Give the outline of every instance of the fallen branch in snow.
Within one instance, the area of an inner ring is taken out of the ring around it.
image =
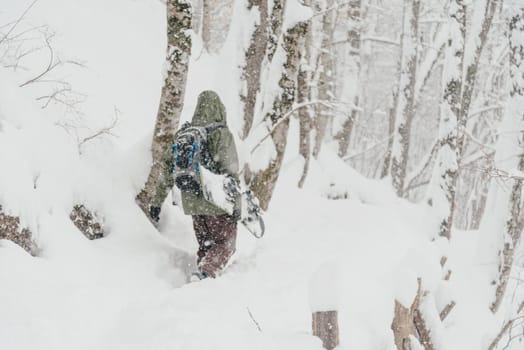
[[[259,332],[262,332],[262,330],[259,323],[257,321],[254,317],[250,309],[249,308],[248,306],[247,308],[246,308],[251,319],[253,321],[257,328]]]
[[[450,303],[445,306],[442,310],[439,315],[441,321],[444,321],[456,305],[456,303],[455,301],[451,301]]]

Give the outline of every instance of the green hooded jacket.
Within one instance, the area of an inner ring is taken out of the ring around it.
[[[233,137],[227,126],[227,120],[225,108],[217,94],[212,91],[204,91],[199,95],[197,105],[192,119],[191,124],[195,126],[205,126],[216,122],[223,123],[226,127],[218,128],[211,132],[208,138],[208,144],[209,152],[218,168],[218,173],[231,175],[238,180],[238,174],[239,168],[237,152]],[[182,204],[185,215],[219,215],[228,214],[222,209],[204,199],[202,195],[197,195],[187,192],[182,192]],[[173,158],[170,153],[165,160],[165,165],[163,174],[153,198],[153,206],[161,207],[163,199],[166,197],[167,193],[174,185],[174,180],[171,171],[173,164]],[[240,198],[237,198],[235,205],[235,210],[240,210]]]

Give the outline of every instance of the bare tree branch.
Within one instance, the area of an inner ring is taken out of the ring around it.
[[[112,121],[109,125],[98,130],[86,137],[85,137],[78,142],[78,147],[79,153],[81,153],[81,149],[86,143],[95,139],[101,136],[106,135],[111,136],[115,136],[112,131],[116,126],[118,122],[119,118],[118,117],[118,112],[115,108],[115,116]]]
[[[0,39],[0,44],[2,44],[14,30],[26,15],[36,3],[39,0],[34,0],[25,10],[20,17],[16,20],[12,26],[8,31],[3,37],[4,38]]]
[[[290,111],[285,114],[277,121],[263,138],[255,145],[251,151],[251,155],[259,148],[266,139],[270,137],[272,133],[276,130],[279,125],[288,119],[297,111],[301,108],[312,105],[323,105],[328,107],[332,107],[332,104],[324,101],[310,101],[298,104]]]

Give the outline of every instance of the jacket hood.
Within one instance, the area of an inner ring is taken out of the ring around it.
[[[192,125],[203,126],[212,123],[218,122],[222,123],[227,124],[227,121],[225,108],[219,97],[217,93],[207,90],[209,91],[204,91],[199,95],[197,104],[192,120]]]

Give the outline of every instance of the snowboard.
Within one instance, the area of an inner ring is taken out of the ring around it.
[[[265,225],[261,215],[261,209],[259,205],[258,200],[252,193],[250,190],[247,190],[242,193],[241,197],[242,203],[242,212],[240,221],[246,228],[251,234],[257,238],[262,238],[265,232]]]
[[[249,189],[241,192],[238,184],[231,176],[225,175],[215,174],[203,167],[200,168],[202,193],[205,199],[210,202],[221,208],[230,215],[238,214],[234,212],[234,203],[230,198],[236,198],[240,191],[241,204],[240,222],[254,237],[259,238],[263,237],[265,230],[264,222],[262,218],[261,211],[258,200]]]

